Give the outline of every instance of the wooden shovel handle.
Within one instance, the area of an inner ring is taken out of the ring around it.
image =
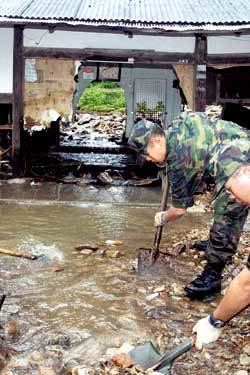
[[[163,225],[159,225],[161,226],[158,226],[155,235],[154,244],[151,253],[151,263],[154,263],[157,258],[159,255],[159,247],[161,239],[163,227]],[[169,187],[167,175],[164,183],[164,187],[161,204],[161,211],[165,211],[167,206],[168,197],[169,191]]]
[[[156,370],[166,366],[167,365],[172,363],[176,358],[190,350],[193,347],[194,343],[194,338],[192,337],[189,338],[184,341],[184,342],[179,345],[174,349],[169,352],[165,353],[151,368],[151,370]]]

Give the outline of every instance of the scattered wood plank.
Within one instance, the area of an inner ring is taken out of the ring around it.
[[[3,254],[15,257],[28,259],[31,260],[35,260],[39,257],[36,255],[32,254],[18,253],[14,251],[6,249],[0,248],[0,253]]]

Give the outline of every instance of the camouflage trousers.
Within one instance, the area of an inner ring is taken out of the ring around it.
[[[223,269],[226,264],[230,263],[234,254],[235,254],[242,231],[244,225],[248,214],[249,209],[245,206],[237,202],[228,194],[224,188],[223,188],[217,197],[214,207],[214,219],[212,227],[210,230],[208,246],[206,251],[205,258],[215,267]]]

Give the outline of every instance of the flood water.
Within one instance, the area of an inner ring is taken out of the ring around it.
[[[32,261],[1,255],[1,289],[7,296],[1,312],[1,317],[17,320],[21,333],[12,343],[16,350],[24,353],[39,347],[46,342],[52,342],[60,335],[67,335],[70,339],[70,345],[65,349],[69,358],[79,356],[89,363],[95,362],[108,348],[116,346],[119,340],[133,343],[151,339],[157,328],[157,320],[145,318],[151,304],[146,298],[155,287],[164,284],[169,286],[174,282],[183,284],[191,280],[194,274],[191,258],[179,256],[171,258],[165,270],[155,275],[139,276],[131,269],[137,254],[136,247],[152,247],[154,237],[153,216],[160,205],[161,191],[157,188],[110,187],[103,188],[70,186],[50,183],[32,186],[29,180],[22,184],[3,183],[0,188],[0,247],[38,254],[47,254],[45,259]],[[167,308],[168,314],[166,324],[177,341],[188,335],[197,316],[196,303],[184,298],[181,303],[176,298],[158,299],[158,304]],[[167,247],[175,237],[182,239],[184,233],[192,228],[201,228],[210,221],[210,215],[191,213],[177,223],[165,226],[161,247]],[[98,245],[100,249],[106,248],[105,240],[118,240],[124,243],[111,249],[118,249],[124,256],[114,259],[101,255],[85,256],[74,251],[75,246],[84,243],[93,243]],[[183,327],[183,309],[190,310],[190,322]],[[204,313],[212,307],[204,304]]]

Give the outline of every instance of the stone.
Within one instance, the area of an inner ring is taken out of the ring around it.
[[[240,370],[234,373],[236,374],[233,375],[248,375],[248,371],[244,370]]]
[[[117,348],[108,348],[106,351],[105,355],[106,355],[108,359],[110,359],[117,354]]]
[[[117,354],[123,353],[127,354],[135,348],[134,346],[128,343],[124,343],[117,351]]]
[[[6,333],[9,337],[10,336],[14,337],[19,335],[20,331],[18,326],[16,322],[17,321],[11,320],[13,321],[9,321],[5,324],[4,329],[5,335]]]
[[[250,356],[244,353],[240,355],[240,359],[238,360],[240,360],[240,364],[243,366],[250,366]]]
[[[93,251],[89,249],[84,249],[80,251],[80,254],[85,255],[89,255],[93,253]]]
[[[33,351],[30,358],[32,361],[39,362],[41,361],[44,360],[44,355],[43,353],[38,351]]]
[[[75,367],[74,367],[71,372],[72,375],[89,375],[89,371],[88,368],[79,366]]]
[[[100,249],[96,251],[95,254],[101,256],[105,254],[105,250],[104,249]]]
[[[176,296],[181,297],[185,295],[184,291],[182,286],[177,284],[178,283],[173,283],[171,286],[171,291],[174,296]]]
[[[250,343],[246,343],[248,344],[244,345],[243,350],[243,352],[250,356]]]
[[[44,366],[39,366],[39,375],[56,375],[56,373],[53,368]]]
[[[115,246],[123,244],[123,242],[118,240],[107,240],[105,241],[106,245],[108,245]]]
[[[161,292],[163,292],[165,289],[165,285],[160,285],[162,286],[159,286],[154,289],[154,293]]]
[[[153,293],[149,295],[146,297],[146,300],[150,302],[151,301],[160,295],[158,294],[160,293]]]
[[[75,250],[80,251],[86,249],[88,249],[94,251],[98,250],[98,246],[97,246],[93,244],[85,243],[87,244],[83,244],[75,246]]]
[[[116,250],[108,250],[107,249],[106,254],[109,258],[118,258],[124,255],[120,252]]]
[[[132,361],[131,357],[127,354],[123,353],[119,354],[116,354],[116,355],[112,357],[112,361],[114,364],[115,365],[121,368],[130,368],[128,367],[132,366]]]

